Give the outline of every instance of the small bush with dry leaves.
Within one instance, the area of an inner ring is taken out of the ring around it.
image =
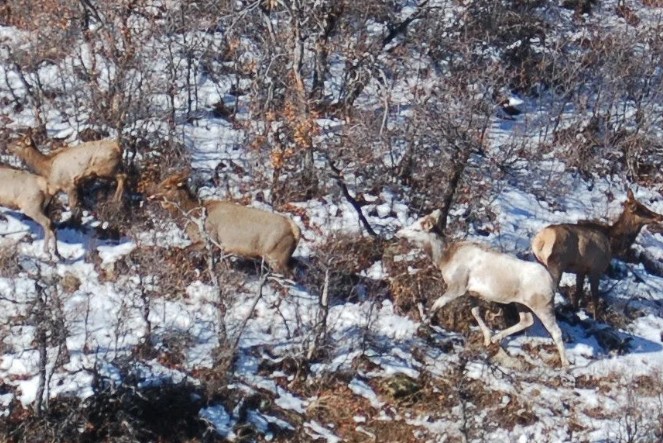
[[[381,240],[370,237],[365,237],[354,234],[334,233],[323,243],[318,246],[316,255],[308,264],[307,272],[300,283],[311,289],[312,293],[321,293],[325,283],[325,270],[329,271],[329,290],[330,299],[344,300],[348,301],[359,298],[372,298],[383,293],[384,283],[361,275],[361,273],[381,259],[384,245]]]
[[[205,251],[188,248],[149,246],[140,245],[119,260],[110,268],[102,268],[98,269],[100,276],[113,282],[120,275],[127,275],[138,271],[144,277],[150,276],[152,292],[159,297],[174,298],[185,296],[187,288],[195,281],[210,282]]]
[[[31,441],[72,442],[108,441],[191,441],[205,437],[205,441],[223,441],[220,436],[208,431],[208,426],[199,415],[200,408],[205,405],[206,397],[202,389],[189,383],[176,383],[165,380],[158,384],[141,385],[140,381],[126,373],[122,385],[105,386],[104,381],[100,380],[95,394],[84,400],[66,397],[60,397],[50,400],[48,409],[39,414],[18,404],[12,405],[9,416],[0,421],[0,437],[4,441],[26,442]]]
[[[396,260],[392,254],[393,250],[388,250],[384,259],[385,266],[390,276],[389,286],[395,307],[397,312],[422,321],[418,309],[419,304],[426,306],[442,294],[445,287],[440,271],[435,267],[429,259],[422,257],[412,261],[404,261]],[[410,268],[419,270],[415,273],[411,272]]]
[[[0,277],[9,277],[17,275],[21,269],[18,262],[17,243],[11,242],[3,242],[0,246]]]

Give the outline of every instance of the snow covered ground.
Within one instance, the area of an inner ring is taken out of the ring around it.
[[[110,266],[144,240],[124,238],[118,242],[101,241],[78,231],[65,229],[58,231],[59,245],[64,261],[52,264],[41,260],[42,235],[37,225],[14,212],[5,212],[8,221],[0,223],[4,249],[16,249],[20,271],[0,278],[2,312],[7,324],[0,367],[1,378],[16,388],[15,394],[25,406],[34,403],[39,381],[38,352],[34,345],[35,325],[21,320],[29,317],[29,309],[41,294],[35,285],[71,276],[81,283],[74,291],[53,294],[66,322],[68,363],[57,367],[49,384],[51,397],[64,394],[86,397],[92,394],[92,375],[82,369],[99,366],[112,380],[114,360],[131,352],[144,338],[146,328],[136,275],[123,275],[114,282],[105,281],[88,258],[96,250],[101,258],[101,268]],[[536,367],[525,372],[503,368],[498,372],[486,361],[473,361],[466,366],[467,376],[481,381],[494,390],[528,403],[539,419],[535,424],[486,434],[486,438],[514,441],[561,441],[570,439],[569,415],[573,413],[582,429],[572,437],[594,441],[613,439],[622,428],[613,418],[589,417],[582,412],[595,408],[618,411],[636,401],[644,409],[660,412],[660,397],[629,396],[629,387],[643,376],[660,378],[663,365],[663,347],[661,343],[663,278],[648,274],[639,264],[617,263],[623,276],[618,280],[603,278],[600,287],[615,310],[633,302],[641,307],[641,314],[618,334],[631,340],[629,350],[622,355],[609,354],[584,327],[561,322],[572,367],[566,372],[532,357]],[[367,380],[401,374],[417,379],[424,370],[442,376],[459,362],[457,352],[464,347],[462,339],[454,345],[454,353],[445,353],[427,345],[417,334],[419,323],[397,314],[389,299],[337,303],[330,308],[328,321],[332,350],[327,360],[310,368],[317,375],[350,369],[359,354],[368,357],[377,368],[361,375]],[[295,285],[284,296],[268,283],[251,313],[259,281],[249,276],[241,292],[232,297],[225,320],[233,338],[245,319],[249,319],[239,338],[239,358],[236,364],[237,383],[249,391],[259,389],[271,392],[280,408],[303,414],[316,398],[304,398],[291,394],[274,380],[285,374],[257,374],[259,364],[265,356],[260,349],[284,356],[300,352],[309,341],[318,315],[318,295]],[[565,213],[550,211],[531,194],[508,185],[495,199],[494,208],[501,230],[486,240],[497,248],[514,253],[526,252],[533,232],[551,222],[572,221],[589,213],[606,214],[612,221],[626,195],[607,180],[596,180],[591,191],[580,181],[564,202]],[[157,338],[179,333],[190,336],[184,367],[173,371],[155,361],[145,362],[145,384],[165,376],[175,380],[188,377],[187,371],[210,366],[217,341],[218,314],[214,288],[198,281],[189,287],[185,298],[158,297],[151,300],[149,318]],[[359,223],[351,206],[328,203],[303,205],[316,228],[327,234],[334,230],[356,231]],[[454,410],[433,420],[413,415],[407,421],[434,434],[454,440],[460,435]],[[539,325],[503,343],[511,356],[523,355],[523,344],[551,343],[544,329]],[[232,439],[233,415],[217,404],[202,409],[200,415],[216,425],[219,432]],[[355,395],[366,398],[377,412],[388,407],[364,380],[354,379],[347,384]],[[416,216],[402,207],[396,217],[369,221],[393,231]],[[643,231],[637,245],[655,256],[660,256],[662,236]],[[577,379],[617,377],[607,392],[577,387]],[[304,427],[311,438],[339,441],[333,430],[312,420]],[[663,200],[657,192],[636,188],[636,198],[648,202],[652,209],[663,213]],[[203,129],[195,133],[195,146],[203,146],[200,162],[209,161]],[[370,274],[373,279],[388,279],[379,263],[372,265]],[[256,421],[273,420],[277,428],[293,427],[282,419],[259,416]],[[315,254],[315,245],[305,242],[295,255]],[[365,348],[366,333],[377,339],[378,349]],[[411,355],[414,349],[427,348],[423,363]],[[216,127],[208,132],[208,143],[219,139]],[[50,365],[56,365],[57,350],[49,348]],[[604,200],[608,189],[617,195],[613,203]],[[313,231],[304,233],[304,238],[315,239]],[[3,396],[4,405],[10,402],[12,395]],[[603,325],[587,320],[599,329]],[[572,282],[568,275],[562,284]],[[558,304],[566,303],[559,295]],[[162,232],[158,237],[168,239]]]

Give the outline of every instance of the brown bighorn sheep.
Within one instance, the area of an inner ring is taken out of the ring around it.
[[[186,186],[187,174],[176,174],[167,178],[157,185],[157,191],[150,196],[151,200],[157,199],[162,201],[162,206],[177,215],[190,214],[204,207],[206,214],[204,228],[212,240],[218,244],[225,252],[251,258],[262,257],[275,272],[288,273],[289,269],[288,263],[300,239],[300,229],[290,218],[255,208],[247,207],[227,201],[211,200],[201,203]],[[195,224],[187,223],[186,232],[194,243],[201,241],[201,234]]]
[[[78,187],[83,180],[97,177],[115,179],[117,184],[113,200],[118,202],[123,195],[126,175],[120,172],[122,167],[122,150],[118,141],[114,139],[109,139],[87,142],[45,155],[38,150],[31,136],[27,135],[8,145],[8,149],[26,163],[32,171],[46,178],[50,188],[56,192],[63,191],[67,193],[70,208],[78,214],[79,209]]]
[[[471,311],[483,332],[485,346],[499,342],[506,337],[529,327],[533,324],[532,312],[538,317],[550,334],[558,350],[562,366],[568,366],[561,331],[556,321],[553,302],[554,296],[554,285],[552,277],[545,267],[538,263],[524,261],[510,255],[494,251],[482,244],[465,241],[445,245],[439,226],[441,211],[436,209],[429,215],[421,218],[411,226],[398,231],[396,236],[414,241],[424,249],[441,271],[443,278],[447,285],[447,291],[435,301],[432,307],[432,314],[453,300],[467,294],[475,296],[487,301],[505,304],[517,302],[520,318],[520,322],[490,337],[490,331],[481,317],[478,306]]]
[[[599,279],[608,267],[612,257],[625,257],[640,231],[647,224],[663,222],[663,216],[650,210],[635,199],[632,191],[628,189],[623,211],[616,222],[610,226],[594,222],[582,221],[577,224],[560,224],[547,226],[535,235],[532,241],[532,250],[537,259],[548,268],[557,288],[563,272],[576,273],[576,292],[571,298],[572,305],[577,309],[583,290],[585,276],[589,277],[592,300],[592,314],[596,318],[598,307]]]
[[[0,205],[21,211],[41,225],[44,231],[44,253],[48,254],[49,246],[52,240],[55,257],[60,257],[57,247],[57,238],[51,221],[45,213],[52,196],[45,178],[28,172],[0,165]]]

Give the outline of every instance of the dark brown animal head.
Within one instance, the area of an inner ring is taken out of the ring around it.
[[[21,135],[17,138],[10,142],[7,146],[7,151],[12,154],[19,155],[23,152],[31,148],[35,147],[35,143],[30,133],[26,133]]]
[[[619,218],[614,224],[609,227],[609,235],[611,243],[612,252],[614,256],[622,257],[626,256],[640,231],[645,225],[663,222],[663,215],[657,213],[649,209],[643,204],[636,200],[631,189],[628,189],[623,211]]]
[[[622,216],[627,216],[631,219],[633,224],[645,226],[644,225],[663,222],[663,215],[657,213],[651,210],[635,199],[632,191],[628,188],[627,195],[627,199],[624,204],[624,212]]]
[[[159,201],[164,209],[177,209],[178,206],[186,211],[197,205],[197,198],[192,193],[188,187],[188,181],[189,171],[183,171],[169,176],[163,180],[158,184],[147,189],[148,200],[155,201]]]

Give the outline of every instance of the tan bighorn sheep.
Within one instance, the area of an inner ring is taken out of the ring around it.
[[[86,142],[45,155],[38,150],[31,136],[28,134],[8,145],[8,150],[23,160],[32,171],[46,178],[50,188],[56,192],[63,191],[67,193],[70,207],[75,213],[80,214],[78,188],[83,180],[97,177],[102,178],[115,179],[117,184],[113,200],[118,202],[123,195],[126,177],[121,171],[122,167],[122,150],[118,140],[108,139]]]
[[[532,312],[536,315],[550,334],[558,350],[562,366],[568,366],[561,331],[556,321],[553,302],[554,298],[554,282],[548,270],[539,263],[524,261],[510,255],[494,251],[482,244],[466,241],[445,245],[439,226],[441,211],[436,209],[429,215],[421,218],[412,225],[397,232],[396,236],[412,240],[424,249],[441,271],[443,278],[447,285],[447,291],[433,303],[431,315],[451,301],[466,294],[478,297],[484,300],[502,304],[517,303],[520,319],[518,323],[492,336],[490,331],[481,317],[478,307],[474,307],[471,311],[483,332],[485,346],[499,342],[506,337],[529,327],[533,324]]]
[[[31,173],[6,166],[0,164],[0,205],[12,209],[17,209],[41,225],[44,231],[44,253],[48,254],[51,241],[53,242],[53,249],[56,257],[60,257],[57,247],[57,240],[52,222],[45,213],[52,196],[45,178]]]
[[[532,250],[537,259],[548,268],[557,288],[563,272],[576,273],[576,292],[571,297],[572,306],[577,309],[583,290],[585,276],[589,277],[592,300],[592,314],[596,318],[598,308],[599,280],[608,267],[612,257],[625,257],[642,228],[648,224],[663,222],[663,215],[653,212],[635,199],[632,191],[628,189],[623,211],[616,222],[610,226],[594,222],[582,221],[577,224],[560,224],[547,226],[537,233],[532,242]]]
[[[274,271],[281,273],[289,273],[289,261],[300,239],[300,229],[290,218],[255,208],[247,207],[227,201],[213,200],[200,202],[187,187],[187,174],[176,174],[167,178],[157,185],[156,190],[149,198],[153,200],[161,200],[162,206],[177,216],[193,213],[197,210],[204,208],[206,215],[204,226],[212,241],[216,242],[225,252],[248,258],[262,257]],[[186,231],[191,240],[195,243],[202,240],[198,226],[189,222],[186,226]]]

